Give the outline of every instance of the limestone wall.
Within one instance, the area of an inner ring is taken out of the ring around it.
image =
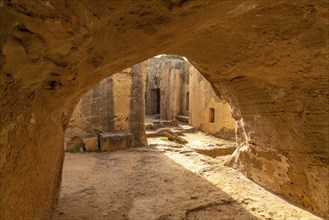
[[[204,131],[215,135],[222,138],[227,139],[235,140],[235,121],[232,117],[230,111],[230,107],[227,101],[220,99],[215,93],[209,82],[208,82],[194,66],[190,66],[189,73],[190,82],[189,87],[190,104],[189,117],[189,123],[195,127],[199,128]]]
[[[240,170],[248,177],[288,199],[328,218],[329,184],[329,142],[328,55],[328,5],[326,0],[234,1],[170,1],[117,1],[116,5],[109,1],[30,1],[1,1],[0,8],[0,194],[0,219],[44,219],[49,217],[59,191],[63,158],[63,132],[80,97],[100,80],[159,54],[177,54],[187,57],[212,85],[216,93],[228,100],[233,110],[233,117],[239,121],[240,140],[238,153],[231,159],[231,165]]]
[[[202,76],[200,72],[187,61],[180,57],[177,58],[165,55],[165,56],[152,58],[145,62],[147,66],[146,91],[146,114],[155,114],[152,92],[156,89],[160,89],[160,119],[167,120],[175,120],[177,115],[189,116],[189,123],[205,132],[213,134],[221,138],[235,140],[235,121],[231,116],[229,104],[224,100],[220,99],[215,93],[209,82]],[[210,123],[209,116],[211,107],[215,112],[215,120]]]
[[[75,137],[84,137],[90,134],[97,134],[105,132],[118,131],[128,131],[134,134],[134,142],[135,146],[147,145],[144,126],[144,96],[142,95],[145,91],[145,75],[142,69],[142,64],[140,64],[107,78],[98,83],[80,99],[73,113],[69,123],[65,131],[65,140],[68,145],[77,138]]]
[[[164,120],[171,120],[175,119],[176,115],[187,115],[186,107],[184,104],[184,100],[186,104],[186,94],[188,87],[188,69],[190,64],[182,59],[176,59],[165,57],[157,57],[149,59],[147,62],[147,71],[146,94],[146,114],[155,114],[152,98],[152,90],[156,89],[160,89],[160,118]]]

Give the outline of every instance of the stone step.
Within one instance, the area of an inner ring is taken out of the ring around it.
[[[182,132],[187,133],[192,133],[196,132],[197,129],[190,125],[184,124],[179,124],[180,129],[181,127]]]
[[[177,120],[188,124],[189,122],[189,117],[187,116],[181,115],[177,115],[176,118]]]
[[[218,147],[200,148],[192,148],[198,153],[203,154],[214,158],[219,156],[223,156],[230,155],[235,151],[236,147],[234,146],[218,146]]]
[[[160,120],[152,120],[152,124],[160,124]]]
[[[171,127],[174,126],[178,126],[178,122],[174,120],[175,121],[171,120],[152,120],[152,123],[145,123],[145,129],[148,130],[155,130],[161,128],[167,127],[167,126]]]
[[[165,126],[172,126],[173,122],[172,120],[161,120],[160,123],[161,124]]]
[[[152,130],[146,130],[146,137],[159,137],[161,136],[161,132],[163,128],[158,128],[160,129]],[[178,127],[176,128],[168,128],[170,131],[178,136],[184,136],[184,132],[183,134],[182,129],[179,129]]]
[[[151,131],[154,130],[165,127],[165,125],[161,124],[160,121],[159,122],[153,123],[145,123],[145,129],[146,131],[151,130]]]

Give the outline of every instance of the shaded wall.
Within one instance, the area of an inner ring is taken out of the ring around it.
[[[147,145],[144,122],[144,98],[143,94],[145,90],[145,74],[141,63],[105,79],[98,83],[80,99],[75,109],[65,132],[65,141],[68,144],[77,137],[81,137],[88,136],[88,134],[96,134],[115,131],[130,131],[134,136],[134,146],[140,146]]]

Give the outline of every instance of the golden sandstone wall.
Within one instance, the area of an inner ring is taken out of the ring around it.
[[[211,133],[222,138],[227,139],[235,140],[235,121],[232,117],[230,111],[230,107],[228,103],[224,100],[220,99],[215,93],[209,82],[205,79],[197,69],[190,65],[189,74],[189,94],[190,100],[189,119],[189,123],[195,127],[199,128],[207,133]],[[213,121],[211,118],[212,110],[214,115]]]
[[[64,130],[80,97],[102,79],[158,54],[177,54],[187,57],[211,84],[218,95],[226,99],[231,105],[234,117],[238,122],[239,144],[237,152],[230,161],[230,165],[240,170],[248,177],[288,199],[322,215],[328,217],[329,130],[329,105],[328,82],[329,78],[328,23],[329,12],[327,0],[271,1],[246,0],[226,1],[198,0],[126,1],[60,1],[56,0],[42,1],[13,0],[0,2],[0,196],[0,219],[42,219],[49,218],[59,190],[63,158]]]
[[[115,131],[127,131],[135,133],[135,146],[140,146],[147,145],[146,138],[144,132],[144,116],[142,113],[146,108],[149,113],[152,113],[152,90],[156,88],[160,89],[161,107],[160,115],[161,119],[170,120],[176,119],[176,115],[185,115],[189,117],[189,124],[206,132],[217,135],[223,138],[235,140],[235,120],[231,117],[229,104],[225,100],[221,100],[215,93],[209,82],[202,76],[200,72],[187,61],[182,58],[172,58],[169,56],[165,56],[158,58],[152,58],[140,64],[135,65],[133,68],[140,67],[135,73],[140,79],[140,81],[133,81],[132,69],[129,68],[122,72],[114,74],[98,83],[89,91],[81,97],[65,130],[65,141],[67,146],[76,141],[77,137],[80,139],[89,135]],[[215,117],[213,122],[209,122],[209,108],[215,109]],[[137,109],[139,117],[132,117],[132,109]],[[132,121],[138,122],[136,127],[131,126]],[[140,83],[143,87],[137,87],[133,83]],[[189,99],[189,109],[187,109],[187,99]],[[145,98],[142,94],[146,91]],[[141,97],[136,97],[137,93]]]
[[[153,106],[154,100],[152,100],[152,90],[156,89],[160,89],[160,118],[164,120],[175,120],[176,115],[187,115],[186,106],[184,105],[187,91],[188,91],[188,80],[190,63],[186,62],[182,57],[177,58],[173,58],[170,56],[166,55],[164,56],[151,58],[143,63],[147,66],[146,89],[146,114],[154,115]]]
[[[139,64],[122,72],[114,74],[98,83],[80,99],[73,113],[69,123],[65,131],[65,141],[68,145],[74,138],[79,137],[81,138],[90,134],[96,134],[117,131],[127,131],[134,134],[134,143],[135,147],[147,145],[144,122],[144,113],[145,99],[143,94],[145,93],[145,74],[140,67],[144,64]],[[133,76],[132,69],[139,69],[135,71]],[[134,77],[139,79],[134,81]]]
[[[222,138],[235,140],[235,121],[232,117],[230,111],[230,107],[228,103],[218,97],[208,81],[203,77],[199,71],[195,68],[184,58],[172,55],[164,55],[147,60],[143,64],[147,65],[146,88],[146,106],[146,114],[154,115],[155,100],[152,100],[152,93],[155,89],[159,89],[160,93],[160,119],[165,120],[176,120],[176,115],[187,116],[190,124],[208,133],[210,133]],[[215,120],[210,123],[209,116],[209,108],[215,109]]]

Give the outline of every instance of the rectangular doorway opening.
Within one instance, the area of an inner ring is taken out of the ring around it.
[[[214,123],[215,121],[215,109],[214,108],[210,108],[209,111],[209,121],[210,123]]]
[[[151,98],[152,114],[160,114],[160,89],[158,88],[156,89],[151,89]]]
[[[189,92],[187,92],[186,95],[186,109],[188,112],[189,108]]]

